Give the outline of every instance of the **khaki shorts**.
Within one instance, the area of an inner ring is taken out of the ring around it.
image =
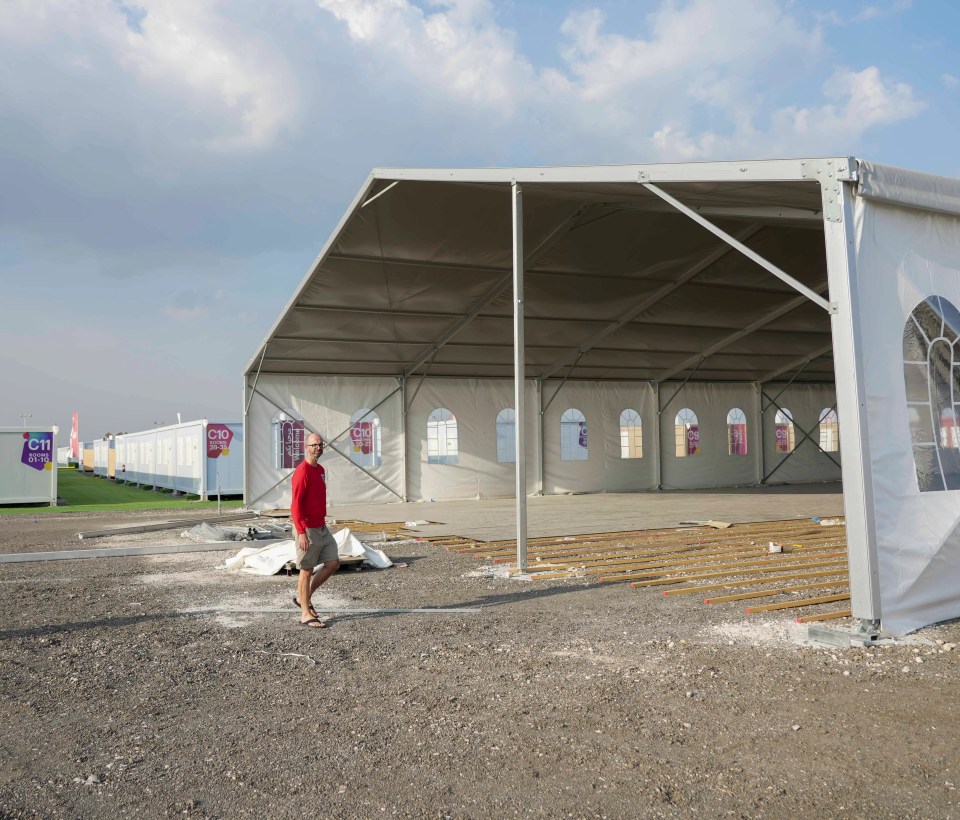
[[[312,570],[320,564],[338,560],[338,549],[335,539],[326,526],[325,526],[320,528],[308,528],[306,532],[309,546],[307,550],[303,551],[297,546],[297,563],[298,569]]]

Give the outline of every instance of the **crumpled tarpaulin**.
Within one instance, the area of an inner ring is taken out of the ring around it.
[[[236,570],[257,575],[273,575],[278,573],[289,564],[296,564],[296,540],[289,539],[263,547],[245,547],[216,569]],[[339,558],[362,558],[373,567],[382,569],[392,566],[392,560],[382,551],[366,545],[354,536],[348,527],[333,533],[338,547]]]

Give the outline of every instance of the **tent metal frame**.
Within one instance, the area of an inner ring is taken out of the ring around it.
[[[583,190],[580,184],[635,184],[723,240],[719,249],[683,274],[684,281],[667,283],[657,292],[665,295],[696,276],[714,255],[737,250],[801,294],[652,379],[658,410],[655,418],[657,487],[661,486],[661,384],[692,367],[694,374],[706,359],[746,335],[768,325],[810,300],[831,314],[832,343],[756,381],[761,420],[765,395],[761,386],[798,365],[804,367],[832,351],[836,371],[853,375],[837,381],[837,404],[845,432],[841,440],[853,610],[863,623],[879,623],[880,611],[875,525],[870,514],[873,492],[868,441],[860,434],[866,423],[863,393],[861,334],[855,310],[858,285],[854,247],[851,185],[858,180],[856,161],[847,156],[823,159],[555,168],[476,169],[374,169],[328,239],[322,251],[244,371],[249,375],[259,355],[258,377],[266,356],[266,349],[287,314],[299,308],[297,300],[315,270],[325,261],[335,240],[359,208],[379,202],[402,181],[441,182],[509,187],[512,213],[512,269],[475,306],[413,360],[398,380],[403,409],[404,485],[401,497],[406,497],[407,410],[412,400],[407,395],[407,379],[513,283],[514,371],[518,567],[526,568],[526,420],[523,407],[525,385],[523,285],[525,272],[534,268],[536,253],[523,257],[523,189],[549,186],[560,193]],[[704,218],[704,212],[714,216],[771,217],[812,225],[814,221],[823,226],[827,261],[827,281],[811,289],[745,245],[750,229],[734,237]],[[800,182],[819,182],[822,208],[819,212],[770,206],[699,207],[696,211],[662,189],[658,184]],[[534,378],[539,402],[537,417],[537,483],[543,492],[543,414],[585,354],[661,297],[651,293]],[[545,241],[568,229],[597,201],[582,195],[580,205]],[[544,406],[545,380],[562,369],[569,369],[562,383]],[[665,206],[635,200],[629,206],[656,212]],[[602,196],[600,205],[622,207],[615,196]]]

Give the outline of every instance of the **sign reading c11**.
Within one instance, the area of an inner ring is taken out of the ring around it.
[[[21,463],[36,470],[53,470],[53,432],[23,432],[24,441],[21,458]]]
[[[234,434],[228,425],[218,423],[207,425],[207,458],[217,458],[221,455],[229,455],[229,448]]]

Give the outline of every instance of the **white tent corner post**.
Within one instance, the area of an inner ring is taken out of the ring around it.
[[[823,200],[836,199],[839,205],[839,219],[826,219],[824,225],[829,289],[832,307],[831,316],[835,378],[839,422],[845,432],[840,441],[852,612],[864,631],[878,628],[881,620],[880,584],[873,505],[873,480],[870,468],[869,442],[866,433],[866,408],[864,398],[863,353],[859,319],[855,309],[858,297],[857,259],[853,238],[852,184],[844,182],[835,187],[823,185]]]
[[[517,541],[517,570],[524,573],[527,568],[527,504],[526,500],[525,389],[524,306],[524,256],[523,233],[523,203],[521,186],[515,182],[511,184],[513,228],[512,241],[513,274],[514,383],[516,481],[515,485]]]

